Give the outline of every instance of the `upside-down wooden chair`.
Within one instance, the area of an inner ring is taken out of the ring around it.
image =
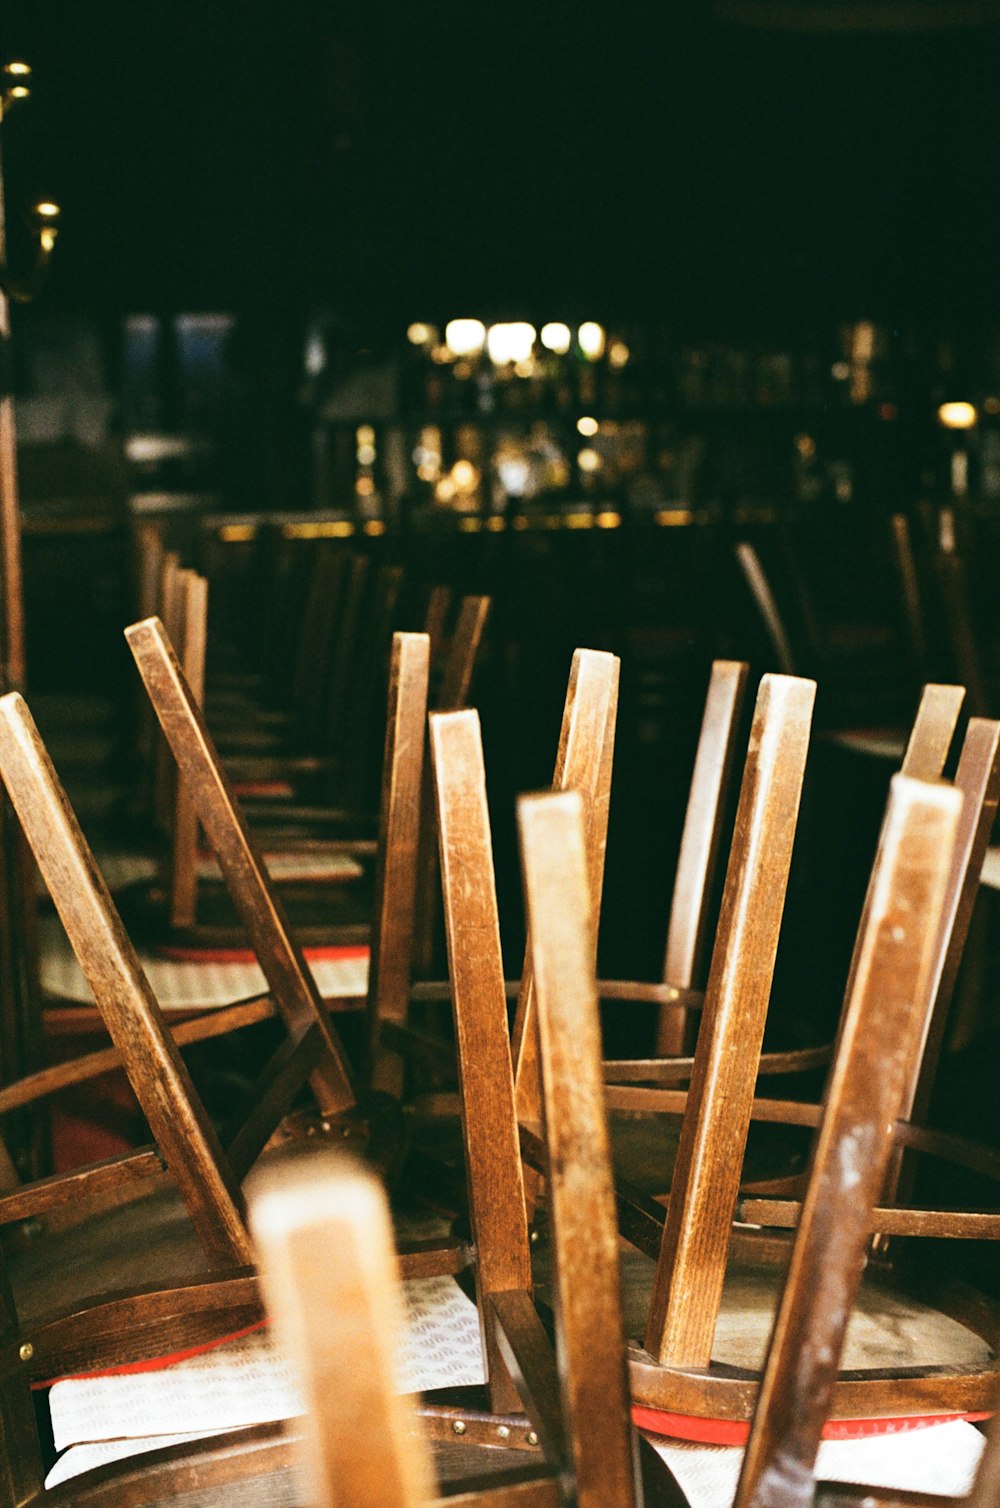
[[[913,648],[920,638],[917,616],[922,604],[912,593],[913,581],[897,523],[891,520],[888,529],[881,522],[866,542],[868,560],[877,562],[879,590],[870,589],[866,600],[892,604],[890,617],[880,622],[858,622],[859,602],[850,605],[842,622],[835,623],[819,607],[800,558],[807,551],[815,555],[827,542],[842,561],[857,558],[858,546],[854,540],[850,558],[842,554],[846,539],[795,541],[788,526],[778,526],[771,550],[745,537],[735,544],[735,562],[764,634],[769,664],[788,674],[815,675],[822,689],[818,720],[827,738],[864,754],[894,754],[899,745],[908,702],[927,675],[926,661],[916,662]],[[828,569],[824,580],[854,580],[849,572]]]
[[[73,1479],[71,1501],[79,1505],[152,1503],[195,1488],[237,1504],[247,1501],[334,1503],[343,1508],[448,1502],[479,1508],[569,1508],[666,1508],[678,1499],[654,1451],[631,1432],[617,1275],[617,1238],[601,1096],[599,1027],[591,961],[588,881],[579,798],[572,795],[523,802],[520,815],[527,901],[532,920],[546,1099],[545,1136],[550,1155],[558,1300],[553,1343],[523,1284],[494,1290],[488,1302],[492,1331],[524,1398],[527,1419],[461,1421],[398,1397],[394,1352],[400,1327],[387,1212],[377,1186],[344,1160],[327,1157],[274,1169],[273,1179],[256,1178],[250,1192],[252,1225],[276,1332],[299,1379],[307,1421],[168,1448]],[[66,1493],[40,1493],[37,1450],[23,1503],[65,1503]],[[286,1477],[296,1458],[307,1470],[297,1493]],[[415,1432],[418,1425],[428,1429],[432,1451]],[[443,1499],[434,1485],[438,1475],[449,1484]]]
[[[724,718],[710,718],[708,704],[686,813],[668,935],[679,944],[674,956],[682,973],[680,978],[665,970],[665,985],[641,989],[634,985],[601,983],[602,998],[625,1002],[660,997],[660,1042],[665,1024],[673,1034],[667,1042],[677,1042],[677,1029],[691,1031],[684,1018],[696,1017],[703,1004],[705,990],[689,988],[704,983],[702,958],[706,950],[708,902],[725,785],[713,774],[722,768]],[[637,1101],[628,1107],[629,1091],[613,1088],[610,1104],[619,1112],[611,1120],[620,1149],[619,1164],[624,1177],[649,1192],[664,1193],[669,1183],[671,1149],[676,1131],[643,1114]],[[961,687],[930,684],[924,688],[903,756],[902,773],[929,781],[939,778],[946,762],[964,693]],[[688,1080],[694,1059],[675,1049],[667,1053],[660,1046],[656,1057],[608,1060],[605,1070],[609,1085],[636,1083],[678,1086]],[[768,1049],[761,1054],[758,1072],[771,1078],[800,1075],[821,1067],[829,1058],[829,1045],[821,1043],[812,1046]],[[775,1149],[768,1142],[752,1160],[761,1166],[745,1171],[745,1177],[773,1185]],[[709,772],[706,779],[699,778],[699,765]],[[729,749],[734,747],[733,733],[728,731]],[[671,995],[685,1003],[671,1006]],[[683,992],[676,989],[677,983],[689,985]],[[713,670],[713,681],[724,667]]]
[[[288,1042],[262,1074],[249,1119],[232,1138],[226,1153],[205,1116],[99,879],[19,698],[0,701],[0,763],[71,933],[90,966],[92,983],[155,1136],[157,1149],[28,1188],[0,1202],[0,1219],[9,1220],[75,1205],[73,1223],[43,1261],[45,1246],[27,1252],[30,1285],[13,1269],[21,1316],[18,1344],[5,1347],[5,1356],[20,1355],[18,1378],[42,1378],[176,1351],[254,1323],[260,1312],[237,1184],[304,1078],[311,1077],[328,1131],[349,1127],[353,1096],[341,1056],[323,1047],[330,1033],[322,1017],[299,1009]],[[471,1253],[463,1243],[446,1239],[412,1243],[403,1265],[410,1274],[453,1273],[468,1264]],[[466,1112],[476,1150],[468,1163],[480,1193],[471,1196],[474,1208],[488,1209],[491,1132],[479,1123],[494,1116],[494,1107],[485,1096]],[[477,1282],[507,1268],[510,1230],[490,1227],[477,1229]],[[476,1061],[487,1055],[490,1042],[506,1041],[506,1016],[482,1029],[474,1022],[467,1038]],[[67,1250],[83,1239],[97,1268],[96,1289],[86,1289],[82,1265],[67,1266]],[[157,1270],[158,1243],[141,1240],[142,1216],[151,1214],[154,1229],[170,1248],[165,1269]],[[86,1198],[96,1195],[133,1204],[85,1221]],[[477,1409],[471,1426],[509,1434],[505,1421],[483,1425]],[[301,959],[284,958],[285,967],[301,977]],[[493,1390],[504,1387],[502,1367],[496,1363]],[[450,1431],[463,1414],[450,1411],[443,1427]],[[284,995],[300,1001],[302,987],[288,988]],[[144,1183],[152,1198],[134,1199]],[[188,1230],[181,1202],[186,1206],[195,1231]],[[176,1187],[166,1196],[161,1185],[172,1182]],[[520,1168],[514,1145],[512,1167]]]
[[[637,1226],[630,1235],[657,1260],[643,1346],[633,1353],[633,1394],[668,1433],[688,1433],[694,1438],[735,1438],[718,1420],[741,1418],[737,1397],[752,1393],[753,1348],[728,1327],[723,1299],[733,1211],[742,1221],[769,1228],[795,1223],[800,1207],[792,1201],[738,1196],[741,1154],[752,1117],[816,1126],[819,1116],[815,1105],[754,1099],[755,1062],[767,990],[756,996],[772,945],[763,939],[766,923],[752,875],[756,862],[743,858],[739,888],[728,893],[724,905],[689,1092],[675,1101],[686,1112],[661,1240],[637,1238],[640,1200],[632,1204]],[[959,1326],[935,1342],[944,1349],[930,1360],[926,1351],[936,1343],[919,1333],[924,1309],[895,1298],[894,1323],[902,1334],[909,1325],[919,1337],[905,1359],[886,1357],[874,1374],[862,1368],[858,1385],[838,1384],[834,1411],[849,1418],[867,1411],[871,1418],[932,1412],[959,1414],[981,1407],[991,1387],[991,1307],[985,1299],[963,1305],[930,1284],[930,1305],[960,1315]],[[947,996],[969,897],[971,855],[983,849],[996,801],[998,726],[974,721],[958,772],[965,802],[955,862],[949,870],[942,923],[931,940],[933,968],[921,975],[923,994],[912,1006],[922,1024],[919,1045],[936,1040],[935,1002]],[[1000,1220],[994,1213],[906,1210],[890,1205],[878,1211],[882,1233],[997,1238]],[[998,1171],[996,1155],[932,1135],[904,1120],[895,1134],[902,1145],[918,1146],[994,1177]],[[879,1284],[919,1291],[911,1262],[880,1265],[868,1301],[872,1316],[878,1314]],[[743,1286],[750,1305],[739,1312],[739,1325],[749,1337],[754,1327],[752,1312],[763,1296],[759,1277],[738,1265],[731,1280],[732,1301]],[[854,987],[875,892],[872,881],[848,983],[849,999]],[[747,820],[762,837],[768,819],[755,800],[737,820],[737,836]],[[906,1063],[906,1108],[912,1104],[919,1063],[915,1056]],[[630,1090],[624,1095],[629,1104],[644,1098],[674,1101],[661,1091]],[[750,947],[738,938],[740,918],[754,916]],[[715,1421],[707,1435],[692,1415]],[[649,1292],[649,1279],[637,1275],[637,1291]],[[732,1250],[746,1255],[742,1233]],[[632,1312],[631,1324],[648,1301],[643,1298]],[[623,1091],[609,1090],[612,1105]]]
[[[922,1008],[935,970],[936,943],[947,907],[947,889],[962,800],[955,790],[897,776],[894,780],[847,1001],[837,1053],[826,1092],[796,1234],[784,1258],[787,1271],[772,1330],[735,1497],[735,1508],[804,1508],[815,1501],[814,1466],[839,1389],[856,1392],[860,1411],[876,1378],[842,1370],[849,1321],[855,1315],[868,1244],[893,1152],[893,1127],[905,1109],[912,1064],[918,1054],[925,1026]],[[904,1502],[893,1493],[848,1489],[847,1501]],[[933,1379],[927,1398],[933,1408]]]
[[[371,859],[375,851],[374,832],[364,814],[369,794],[347,784],[345,791],[346,805],[338,810],[283,804],[292,828],[272,818],[265,823],[255,819],[253,802],[246,805],[300,937],[312,957],[331,957],[341,946],[352,947],[365,943],[365,921],[371,905]],[[205,872],[196,889],[190,880],[183,894],[183,907],[172,905],[169,941],[174,956],[191,956],[223,949],[228,957],[240,949],[241,932],[218,881]],[[464,705],[490,605],[487,598],[470,598],[463,601],[434,699],[436,706]],[[420,846],[418,895],[430,894],[436,882],[433,836],[433,804],[426,791],[421,796],[422,830],[426,835]],[[365,768],[367,785],[374,762],[365,752],[371,745],[368,726],[372,721],[370,698],[362,715],[355,701],[349,705],[347,719],[353,728],[359,752],[348,764]],[[378,665],[388,625],[383,623],[369,638],[367,650],[371,673],[362,678],[371,689],[382,676]],[[180,874],[196,876],[195,825],[192,821],[182,835]],[[434,912],[430,904],[418,922],[418,940],[433,930]],[[309,823],[321,816],[325,819],[311,838]],[[435,615],[440,594],[432,594],[428,611]],[[199,679],[196,666],[187,679],[192,686]],[[154,698],[157,690],[151,685],[146,688]],[[340,827],[340,837],[328,836]],[[426,951],[418,941],[415,952]]]

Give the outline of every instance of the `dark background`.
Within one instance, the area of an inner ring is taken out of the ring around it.
[[[725,332],[854,317],[976,319],[992,313],[1000,251],[999,27],[878,35],[796,35],[755,30],[712,16],[707,5],[446,0],[337,4],[330,0],[35,0],[8,0],[1,33],[4,57],[23,56],[35,69],[35,97],[5,127],[12,260],[17,255],[18,205],[44,194],[64,205],[64,227],[49,297],[62,305],[112,310],[190,308],[297,310],[318,300],[372,319],[519,313],[539,317],[659,317]]]

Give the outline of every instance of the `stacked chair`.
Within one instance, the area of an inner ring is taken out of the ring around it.
[[[0,1221],[17,1229],[3,1269],[0,1504],[207,1501],[427,1504],[444,1492],[458,1503],[638,1508],[685,1502],[684,1474],[662,1437],[687,1439],[689,1452],[745,1441],[735,1501],[742,1508],[859,1500],[850,1483],[815,1484],[820,1439],[985,1416],[994,1406],[1000,1312],[987,1295],[944,1282],[918,1243],[1000,1239],[1000,1213],[915,1205],[917,1152],[996,1180],[997,1154],[922,1126],[1000,784],[1000,724],[971,719],[951,782],[941,779],[962,699],[956,688],[928,688],[891,789],[833,1043],[764,1052],[764,1032],[808,752],[815,683],[790,675],[765,675],[758,692],[732,831],[727,816],[748,669],[737,661],[714,667],[693,779],[660,980],[597,980],[597,943],[610,805],[619,665],[613,654],[580,650],[573,660],[551,792],[521,799],[518,814],[528,947],[519,979],[505,980],[480,721],[464,704],[469,674],[433,668],[443,603],[431,603],[427,632],[392,637],[373,896],[364,925],[372,949],[363,1030],[352,1036],[317,988],[292,916],[261,855],[277,805],[244,816],[235,776],[202,711],[200,589],[194,572],[166,592],[181,655],[156,617],[127,632],[171,765],[159,765],[176,833],[204,831],[268,992],[168,1026],[21,697],[0,698],[0,776],[88,981],[113,1047],[0,1089],[0,1110],[19,1108],[120,1063],[142,1109],[153,1144],[91,1168],[34,1180],[0,1194]],[[47,1448],[30,1391],[64,1376],[163,1365],[257,1330],[268,1310],[299,1386],[305,1421],[166,1446],[46,1489]],[[459,1281],[475,1299],[481,1384],[404,1400],[394,1379],[399,1276]],[[183,1043],[213,1038],[220,1053],[247,1027],[263,1033],[255,1082],[213,1120],[180,1053]],[[743,1155],[753,1119],[814,1133],[809,1164],[747,1179]],[[600,1039],[604,1010],[654,1009],[655,1055],[606,1062]],[[289,827],[313,838],[363,810],[359,784],[339,815],[297,793],[286,808]],[[756,1081],[828,1065],[824,1100],[764,1095]],[[424,983],[436,904],[442,908],[449,979]],[[635,1148],[633,1114],[679,1127],[668,1159],[654,1135]],[[720,907],[714,915],[715,872],[729,846]],[[452,1007],[443,1033],[419,1025],[440,1018],[443,989]],[[996,1476],[995,1452],[983,1458],[979,1495]],[[365,1154],[367,1172],[343,1160],[345,1144]],[[863,1335],[846,1337],[855,1308]]]

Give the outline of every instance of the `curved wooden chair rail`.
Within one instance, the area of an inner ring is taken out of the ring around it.
[[[675,1175],[657,1261],[663,1285],[658,1309],[655,1295],[644,1351],[633,1355],[634,1391],[649,1407],[680,1413],[718,1412],[723,1417],[749,1417],[754,1385],[749,1375],[728,1377],[711,1360],[728,1237],[727,1209],[750,1222],[771,1228],[803,1224],[808,1206],[791,1201],[737,1198],[733,1175],[721,1198],[717,1154],[702,1147],[696,1168],[713,1170],[711,1206],[699,1202],[692,1190],[696,1181]],[[968,890],[970,857],[985,841],[997,793],[997,755],[1000,727],[974,720],[959,766],[955,841],[949,840],[939,899],[925,913],[922,968],[908,980],[882,982],[906,997],[914,1023],[905,1052],[897,1046],[891,1067],[900,1076],[898,1146],[920,1144],[939,1153],[962,1153],[982,1171],[996,1172],[996,1158],[914,1134],[906,1122],[920,1078],[921,1051],[930,1038],[943,982],[954,960],[956,920]],[[856,1374],[838,1381],[833,1407],[842,1416],[982,1409],[994,1386],[993,1361],[981,1367],[928,1367],[913,1377]],[[885,1185],[873,1200],[867,1233],[997,1238],[1000,1222],[995,1212],[900,1209],[895,1202],[900,1180],[888,1130]],[[739,1140],[752,1116],[804,1124],[824,1124],[815,1107],[744,1099],[739,1125],[733,1125],[731,1092],[724,1119],[709,1114],[704,1097],[694,1110],[708,1139]],[[888,866],[894,807],[890,804],[851,969],[841,1035],[847,1030],[866,947],[871,946],[873,908]],[[998,1315],[981,1296],[968,1297],[940,1282],[932,1296],[937,1308],[954,1316],[991,1347]],[[718,1297],[705,1298],[706,1221],[722,1254],[715,1267]],[[726,1041],[708,1045],[691,1085],[712,1082],[714,1055],[727,1051]],[[685,1174],[685,1138],[691,1147],[692,1096],[689,1092],[678,1167]],[[905,1270],[886,1272],[905,1289],[909,1281]],[[752,1093],[752,1074],[744,1070],[740,1094]]]

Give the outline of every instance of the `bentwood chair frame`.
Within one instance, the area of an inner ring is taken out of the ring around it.
[[[426,1446],[412,1436],[416,1413],[442,1444],[441,1418],[396,1396],[390,1357],[398,1321],[387,1213],[376,1189],[359,1173],[325,1159],[286,1167],[251,1188],[251,1218],[279,1340],[285,1340],[313,1418],[304,1426],[253,1428],[227,1437],[168,1448],[89,1472],[60,1490],[42,1493],[38,1458],[20,1456],[19,1502],[136,1508],[188,1490],[221,1491],[256,1482],[261,1490],[292,1465],[304,1435],[313,1501],[327,1503],[334,1472],[338,1502],[351,1508],[424,1508],[432,1502],[474,1508],[641,1508],[675,1502],[669,1477],[652,1451],[642,1443],[642,1487],[638,1480],[635,1438],[630,1426],[617,1273],[617,1239],[603,1115],[598,1016],[591,964],[589,894],[580,799],[570,794],[521,803],[520,817],[527,903],[531,917],[546,1098],[546,1139],[551,1151],[554,1234],[558,1276],[555,1348],[524,1289],[497,1290],[490,1301],[497,1340],[527,1400],[532,1449],[509,1456],[512,1468],[483,1475],[475,1430],[463,1431],[462,1452],[473,1475],[453,1482],[445,1498],[436,1495]],[[23,1389],[3,1416],[16,1426]],[[579,1267],[584,1234],[595,1255]],[[360,1350],[368,1358],[365,1368],[354,1364]]]
[[[947,909],[947,886],[959,824],[961,797],[955,790],[897,776],[894,780],[863,920],[839,1041],[812,1156],[808,1184],[769,1346],[734,1508],[802,1508],[813,1501],[812,1475],[824,1426],[832,1411],[849,1317],[855,1304],[876,1204],[887,1176],[892,1150],[892,1128],[905,1106],[912,1062],[918,1054],[925,1024],[922,1004],[930,995],[938,941]]]
[[[713,865],[704,862],[713,828],[717,831],[724,791],[722,782],[699,781],[698,767],[719,771],[727,748],[733,748],[733,735],[721,718],[710,717],[707,706],[685,822],[678,876],[671,913],[671,934],[679,937],[689,959],[701,957],[692,942],[704,936]],[[678,1087],[690,1078],[694,1057],[660,1052],[654,1058],[608,1060],[605,1067],[610,1106],[622,1110],[682,1110],[686,1101]],[[903,757],[901,773],[926,781],[941,778],[964,697],[964,688],[930,683],[924,687]],[[830,1057],[830,1045],[762,1052],[758,1072],[770,1075],[796,1074],[822,1066]],[[673,1033],[678,1017],[697,1015],[704,1005],[704,992],[687,989],[681,997],[683,1005],[670,1006],[665,988],[661,1008],[661,1041],[665,1024]],[[779,1192],[783,1185],[793,1189],[801,1181],[800,1174],[786,1179],[768,1179],[758,1192]],[[601,987],[605,998],[640,998],[635,986],[623,985],[611,996],[606,981]],[[966,936],[963,929],[958,954]]]
[[[712,1366],[711,1353],[726,1253],[730,1246],[730,1215],[768,1230],[797,1223],[804,1207],[791,1201],[737,1197],[739,1158],[753,1116],[813,1126],[820,1122],[817,1106],[754,1099],[753,1046],[738,1088],[723,1076],[748,1028],[746,1016],[724,1018],[719,1003],[734,988],[746,1013],[754,1002],[741,969],[747,957],[738,957],[721,996],[712,997],[719,985],[711,979],[690,1091],[684,1100],[685,1120],[670,1201],[659,1244],[657,1278],[645,1346],[632,1354],[634,1397],[652,1409],[729,1418],[746,1417],[753,1390],[752,1377],[728,1377]],[[939,1023],[954,976],[973,891],[997,800],[1000,726],[973,719],[956,780],[964,799],[954,862],[948,874],[941,925],[932,939],[932,966],[920,976],[925,994],[910,1005],[921,1026],[916,1046],[904,1063],[903,1117],[893,1134],[901,1145],[915,1146],[997,1176],[1000,1160],[990,1153],[912,1127],[907,1120],[919,1083],[921,1049],[939,1042]],[[993,1387],[992,1367],[951,1369],[942,1364],[911,1376],[861,1375],[837,1383],[833,1409],[838,1415],[961,1412],[983,1407]],[[899,1209],[890,1204],[875,1211],[873,1230],[884,1234],[1000,1237],[1000,1216],[992,1213]],[[926,1282],[896,1265],[890,1281],[919,1293],[992,1345],[1000,1317],[981,1295],[971,1296],[943,1283]],[[870,887],[848,983],[848,1000],[852,995],[875,890]],[[724,906],[718,946],[732,947],[733,902]],[[706,1270],[714,1270],[714,1291],[705,1281]],[[734,1239],[733,1249],[746,1249],[746,1240]],[[711,1168],[711,1193],[707,1196],[705,1180]],[[652,1255],[656,1241],[643,1245]],[[704,1031],[712,1023],[715,1040]]]
[[[164,1163],[189,1207],[210,1269],[246,1269],[250,1256],[241,1216],[238,1181],[260,1152],[308,1076],[326,1132],[366,1133],[386,1122],[390,1144],[399,1128],[395,1116],[385,1114],[386,1095],[365,1115],[359,1114],[347,1063],[300,952],[288,932],[253,842],[232,805],[223,775],[209,759],[218,781],[210,786],[194,763],[186,767],[209,835],[218,839],[224,869],[237,874],[236,893],[255,929],[272,996],[219,1013],[224,1023],[190,1023],[178,1033],[191,1039],[252,1021],[275,1009],[283,1018],[289,1035],[257,1085],[251,1114],[225,1156],[203,1111],[136,958],[21,699],[11,696],[0,701],[0,767],[107,1023],[115,1047],[83,1064],[58,1066],[15,1091],[12,1103],[20,1103],[122,1062],[153,1132],[157,1148],[39,1183],[0,1198],[0,1218],[6,1222],[99,1196],[119,1202],[164,1180]],[[400,636],[396,657],[396,706],[390,720],[388,768],[393,773],[417,726],[420,751],[426,694],[427,648],[424,636]],[[203,729],[161,625],[150,622],[140,640],[172,684],[179,721],[193,736]],[[402,886],[402,907],[412,909],[413,851],[389,842],[381,889],[386,918]],[[395,916],[396,932],[386,925],[379,1002],[388,997],[402,975],[397,957],[408,927]],[[45,1344],[33,1346],[41,1376],[67,1369],[80,1361],[79,1346],[65,1355],[57,1324]],[[456,1243],[444,1242],[440,1259],[428,1257],[431,1271],[456,1271],[467,1259]],[[233,1295],[252,1304],[246,1273],[240,1272]],[[414,1244],[414,1270],[427,1272],[426,1247]],[[85,1319],[79,1316],[69,1331],[85,1337]],[[196,1291],[171,1305],[205,1302]],[[128,1299],[123,1312],[132,1313],[137,1304]]]

